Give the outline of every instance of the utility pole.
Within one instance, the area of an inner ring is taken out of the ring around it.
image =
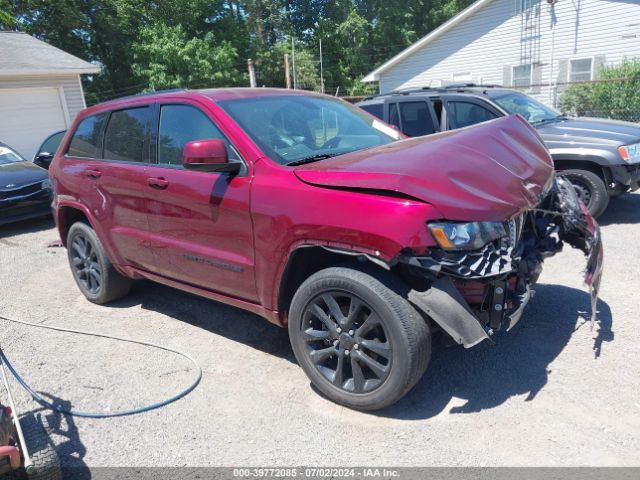
[[[292,45],[292,63],[293,83],[293,89],[297,89],[296,69],[295,62],[295,40],[293,36],[292,37],[291,41]]]
[[[252,58],[247,60],[249,74],[250,86],[252,88],[256,88],[256,79],[254,66]]]
[[[291,81],[289,67],[289,55],[285,53],[284,55],[284,59],[285,79],[285,84],[287,89],[291,89]]]
[[[322,41],[320,37],[319,40],[319,44],[320,64],[320,71],[321,89],[321,93],[325,93],[324,81],[323,74],[323,62],[322,45]]]

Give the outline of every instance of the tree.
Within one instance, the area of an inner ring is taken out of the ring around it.
[[[145,88],[152,90],[168,88],[186,87],[197,88],[245,85],[246,77],[238,72],[237,66],[241,62],[234,47],[226,40],[216,46],[213,33],[206,33],[203,38],[193,37],[189,39],[181,25],[169,26],[162,24],[142,28],[139,38],[132,46],[133,54],[132,72],[146,84]]]
[[[472,0],[119,0],[0,0],[0,27],[19,29],[101,67],[103,73],[83,78],[88,104],[146,89],[185,86],[246,85],[246,58],[254,58],[259,84],[269,86],[284,86],[283,55],[290,52],[291,37],[296,38],[296,77],[301,88],[320,89],[318,41],[322,38],[325,82],[328,91],[350,94],[370,94],[376,86],[360,82],[364,75],[470,4]]]

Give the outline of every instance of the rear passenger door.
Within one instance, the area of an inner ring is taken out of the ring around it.
[[[407,98],[395,100],[386,104],[387,113],[388,123],[396,126],[405,134],[411,137],[427,135],[437,132],[439,128],[438,122],[431,103],[428,99]]]
[[[153,233],[152,249],[155,255],[154,273],[179,281],[247,300],[257,299],[254,270],[253,232],[250,211],[250,193],[251,179],[246,165],[232,145],[202,106],[197,103],[182,102],[158,104],[156,136],[157,163],[149,168],[149,183],[146,187],[151,197],[149,212],[150,229]],[[243,163],[244,167],[239,174],[191,171],[183,168],[182,153],[184,145],[188,142],[203,139],[223,139],[227,145],[229,160]]]
[[[113,254],[111,260],[118,264],[129,265],[145,269],[149,267],[153,259],[151,252],[147,245],[146,238],[148,232],[146,186],[146,168],[148,164],[151,135],[152,107],[143,105],[106,112],[87,118],[81,122],[70,143],[67,157],[78,159],[74,164],[83,180],[79,196],[97,222]]]
[[[469,96],[459,95],[442,95],[442,102],[445,111],[446,125],[446,129],[454,129],[461,128],[497,118],[504,115],[485,101]]]

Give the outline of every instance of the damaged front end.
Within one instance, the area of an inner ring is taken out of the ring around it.
[[[602,272],[603,252],[599,227],[584,205],[579,201],[573,187],[565,180],[557,178],[536,208],[524,211],[485,234],[487,242],[473,248],[457,248],[453,246],[430,249],[427,254],[418,256],[406,252],[398,260],[398,265],[411,288],[409,300],[436,323],[457,342],[468,348],[490,338],[496,330],[511,329],[520,319],[526,305],[532,296],[531,286],[535,284],[541,272],[544,259],[561,251],[565,242],[581,251],[588,257],[584,280],[590,289],[592,315],[590,320],[595,321],[596,305]],[[469,234],[465,231],[459,237],[469,241]],[[442,245],[447,238],[442,234]],[[436,230],[434,237],[439,238]]]

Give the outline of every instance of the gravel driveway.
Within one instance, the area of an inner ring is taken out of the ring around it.
[[[249,313],[148,282],[139,282],[129,297],[110,306],[97,306],[86,301],[74,284],[63,249],[46,247],[58,237],[50,221],[29,222],[0,228],[0,315],[143,339],[188,351],[204,367],[202,384],[186,398],[166,408],[131,417],[106,420],[70,419],[48,414],[62,463],[73,466],[209,466],[370,465],[417,466],[640,465],[640,337],[639,322],[640,194],[630,194],[613,201],[601,220],[605,249],[605,269],[599,308],[600,323],[592,332],[582,316],[588,316],[589,298],[582,284],[583,255],[569,248],[548,261],[526,315],[512,332],[497,335],[497,346],[481,345],[469,350],[447,346],[440,338],[435,341],[433,358],[423,381],[395,407],[373,414],[355,412],[325,401],[312,388],[293,358],[286,332]],[[173,355],[133,345],[0,323],[0,342],[18,370],[40,391],[74,409],[110,411],[158,400],[187,385],[191,377],[187,362]],[[16,387],[19,406],[24,413],[39,407]]]

